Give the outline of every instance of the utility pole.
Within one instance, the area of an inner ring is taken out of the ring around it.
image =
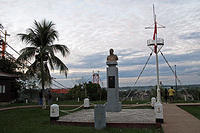
[[[5,32],[1,31],[3,30],[3,27],[0,23],[0,33],[1,33],[4,35],[4,42],[2,38],[1,40],[2,37],[1,34],[0,34],[0,39],[2,47],[2,55],[1,53],[3,59],[5,56],[6,47],[7,41],[6,43],[7,39],[7,36],[10,36],[10,33],[9,35],[5,29]]]
[[[175,83],[176,91],[177,93],[177,87],[178,89],[177,84],[177,77],[176,68],[176,64],[175,66]]]

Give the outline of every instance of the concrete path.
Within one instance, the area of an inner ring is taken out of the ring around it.
[[[155,115],[154,110],[150,109],[122,109],[122,111],[118,112],[106,112],[106,122],[109,123],[150,123],[154,124],[156,123],[155,119]],[[72,113],[64,116],[60,117],[59,121],[68,122],[94,122],[94,109],[89,109],[87,110],[83,110]]]
[[[200,133],[200,120],[196,118],[192,115],[178,107],[177,104],[163,104],[164,118],[164,124],[162,124],[162,125],[164,132],[165,133]],[[181,104],[184,105],[194,105],[192,104]],[[197,105],[196,103],[195,105]]]

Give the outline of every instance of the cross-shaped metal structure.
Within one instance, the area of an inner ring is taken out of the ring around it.
[[[153,25],[155,26],[145,27],[145,29],[154,29],[153,39],[151,39],[147,40],[147,47],[148,45],[153,52],[154,50],[154,52],[156,56],[156,64],[157,80],[157,102],[160,102],[161,104],[161,95],[160,88],[159,73],[159,69],[158,58],[158,54],[161,49],[164,45],[164,39],[160,38],[157,38],[157,29],[160,28],[165,28],[165,26],[163,26],[157,23],[156,18],[155,10],[154,8],[154,4],[153,7],[153,11],[154,23]],[[155,48],[152,48],[153,47]]]

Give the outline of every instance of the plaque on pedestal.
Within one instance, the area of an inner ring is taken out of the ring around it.
[[[116,67],[118,58],[117,56],[113,54],[114,50],[112,49],[110,49],[110,54],[107,58],[107,60],[106,64],[108,65],[107,70],[107,96],[106,111],[109,112],[120,112],[121,110],[121,102],[119,102],[119,91],[118,74],[118,68]]]

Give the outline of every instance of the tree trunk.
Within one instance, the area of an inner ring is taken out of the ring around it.
[[[41,59],[41,63],[40,61],[41,67],[41,71],[42,85],[42,97],[43,95],[42,99],[43,103],[42,101],[42,109],[46,109],[46,101],[44,93],[44,68],[43,61],[43,57],[42,53],[40,57]]]

